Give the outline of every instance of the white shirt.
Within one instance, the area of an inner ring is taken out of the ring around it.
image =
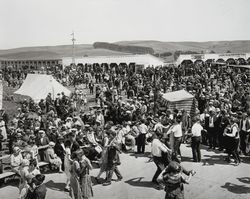
[[[167,149],[169,148],[158,139],[154,139],[152,142],[152,145],[151,152],[153,156],[160,157],[162,156],[162,152],[166,152],[165,153],[169,151],[171,149]]]
[[[214,127],[214,124],[213,117],[210,116],[209,119],[209,127],[212,128]]]
[[[244,119],[242,122],[242,130],[245,131],[246,131],[246,125],[247,119]]]
[[[146,125],[144,124],[140,124],[138,127],[139,132],[142,134],[146,134],[148,131],[148,129]]]
[[[174,137],[181,137],[182,135],[182,125],[180,124],[176,124],[172,129],[173,134],[174,132]]]
[[[198,123],[196,122],[192,127],[191,131],[192,133],[193,138],[194,137],[198,137],[201,136],[201,132],[203,129],[203,128],[200,123]]]

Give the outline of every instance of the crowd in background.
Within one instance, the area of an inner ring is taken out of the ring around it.
[[[71,195],[77,198],[93,196],[89,171],[94,163],[99,163],[100,173],[96,178],[96,182],[101,182],[100,176],[106,172],[106,180],[103,185],[110,185],[113,173],[117,175],[118,181],[123,179],[118,167],[121,163],[119,156],[122,150],[139,153],[145,153],[145,146],[152,141],[152,156],[158,170],[151,181],[158,184],[157,178],[162,171],[167,172],[163,169],[171,163],[170,167],[180,171],[177,163],[170,162],[181,162],[181,152],[180,147],[182,143],[190,143],[192,148],[193,162],[200,162],[202,157],[199,144],[207,145],[209,149],[224,152],[228,154],[227,162],[233,158],[236,165],[240,164],[242,155],[248,156],[250,149],[250,74],[249,70],[200,63],[195,65],[176,68],[159,67],[155,68],[151,67],[136,72],[128,68],[117,67],[105,72],[99,69],[86,74],[80,67],[71,66],[61,71],[54,70],[52,73],[56,79],[67,86],[75,86],[71,96],[67,96],[63,93],[58,93],[56,98],[52,100],[51,93],[37,104],[31,99],[22,101],[17,113],[11,117],[2,109],[0,113],[0,128],[1,136],[0,147],[4,141],[8,141],[12,170],[21,176],[21,184],[26,186],[40,171],[32,173],[37,167],[38,161],[47,161],[61,172],[65,172],[67,176],[66,189],[71,191]],[[197,106],[193,115],[184,110],[171,110],[162,104],[161,94],[176,90],[184,89],[194,95]],[[8,70],[3,71],[3,78],[7,81],[9,86],[16,87],[20,86],[27,73],[21,70],[15,71]],[[94,95],[96,106],[89,107],[88,95]],[[49,148],[37,149],[42,146],[47,146]],[[30,196],[26,192],[25,197]]]

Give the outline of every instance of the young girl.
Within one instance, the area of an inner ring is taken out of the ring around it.
[[[70,146],[71,148],[71,143],[68,139],[65,143],[65,151],[66,155],[65,153],[64,166],[64,171],[67,177],[66,185],[65,190],[68,191],[69,191],[70,177],[70,170],[72,161],[71,157],[71,153]]]
[[[183,185],[184,183],[188,184],[191,178],[192,174],[193,173],[190,173],[188,178],[185,178],[182,174],[182,169],[180,164],[174,161],[173,161],[169,163],[169,164],[159,177],[158,177],[157,181],[165,187],[165,191],[166,193],[165,198],[168,199],[184,199],[184,189]]]

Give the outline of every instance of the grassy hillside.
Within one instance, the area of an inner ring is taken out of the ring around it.
[[[25,59],[32,58],[36,59],[49,58],[58,58],[72,56],[72,46],[70,45],[63,45],[59,46],[48,46],[28,47],[19,48],[4,50],[0,50],[0,58],[15,59]],[[103,49],[94,49],[92,45],[84,44],[80,44],[75,46],[75,55],[78,56],[86,56],[84,55],[91,56],[99,56],[104,55],[102,56],[109,55],[123,55],[128,53],[124,53]]]
[[[158,53],[167,52],[169,51],[172,52],[180,50],[183,51],[194,51],[199,52],[203,51],[204,52],[213,50],[217,53],[223,53],[228,51],[229,50],[232,52],[250,52],[250,40],[245,40],[247,41],[219,41],[199,42],[171,42],[151,41],[126,41],[116,42],[117,44],[128,45],[144,46],[151,47]]]
[[[247,41],[220,41],[198,42],[172,42],[150,41],[120,41],[113,44],[117,44],[127,46],[137,46],[148,47],[152,48],[156,54],[169,52],[173,54],[170,56],[166,56],[165,59],[167,61],[174,61],[174,52],[179,51],[191,51],[199,53],[203,52],[206,53],[213,51],[217,53],[224,53],[228,51],[235,53],[246,52],[250,52],[250,41],[246,40]],[[49,46],[27,47],[4,50],[0,50],[0,58],[17,59],[26,59],[30,58],[34,59],[51,58],[58,58],[72,56],[72,45],[61,45],[59,46]],[[133,54],[133,52],[128,53],[98,48],[94,48],[92,44],[79,44],[75,46],[75,56],[99,56]]]

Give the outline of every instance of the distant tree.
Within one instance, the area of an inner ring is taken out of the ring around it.
[[[216,52],[212,50],[210,52],[211,54],[215,54]]]
[[[230,49],[229,51],[228,49],[226,53],[231,53]]]
[[[167,57],[172,55],[172,53],[170,52],[164,52],[159,55],[162,57]]]

